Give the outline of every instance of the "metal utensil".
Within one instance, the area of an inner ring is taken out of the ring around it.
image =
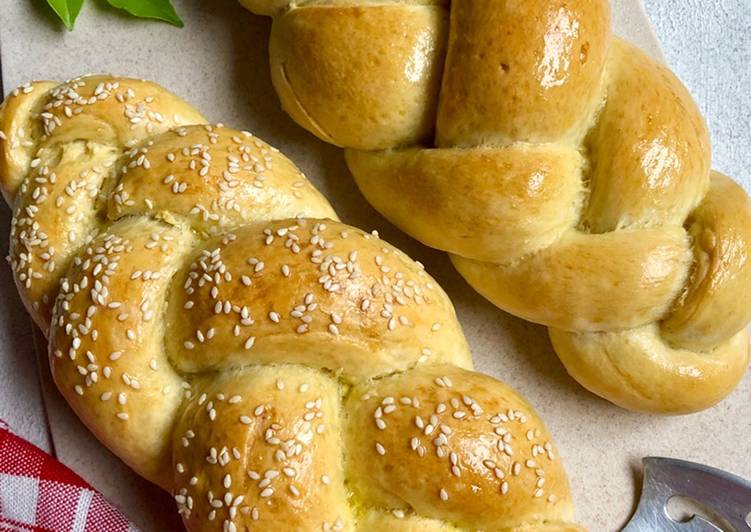
[[[635,514],[622,532],[751,532],[751,482],[724,471],[696,463],[668,458],[648,457],[643,459],[644,475],[642,493]],[[701,516],[698,512],[682,523],[674,519],[668,514],[668,501],[677,496],[705,510]]]

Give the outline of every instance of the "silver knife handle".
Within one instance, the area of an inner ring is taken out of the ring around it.
[[[691,462],[666,458],[650,457],[643,459],[644,469],[644,479],[641,497],[634,516],[622,531],[627,532],[751,532],[751,525],[748,521],[751,514],[751,483],[737,476],[718,469]],[[698,515],[694,516],[686,522],[677,522],[668,515],[667,508],[668,501],[675,496],[681,496],[693,499],[710,509],[715,516],[718,526]],[[727,531],[728,525],[733,528]]]

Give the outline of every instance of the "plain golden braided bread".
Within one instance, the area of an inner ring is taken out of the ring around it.
[[[242,0],[252,11],[274,17],[270,46],[272,79],[286,111],[305,128],[324,140],[347,148],[347,163],[364,196],[392,222],[425,244],[448,251],[457,269],[475,289],[503,310],[549,327],[554,347],[570,374],[588,389],[628,409],[666,413],[684,413],[704,409],[726,397],[748,368],[748,324],[751,314],[751,206],[745,192],[728,178],[710,170],[710,146],[705,124],[689,94],[671,71],[611,34],[607,0],[414,0],[392,1],[336,0],[304,1]]]
[[[574,530],[570,489],[547,430],[528,404],[505,384],[471,370],[471,357],[450,301],[422,267],[376,236],[339,223],[332,208],[288,159],[250,133],[205,124],[199,112],[152,82],[95,75],[63,83],[37,82],[14,91],[0,109],[0,174],[4,196],[14,205],[10,260],[23,302],[48,337],[51,368],[57,386],[76,413],[100,440],[141,475],[172,492],[188,530]]]

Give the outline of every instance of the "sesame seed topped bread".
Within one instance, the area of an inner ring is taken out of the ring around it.
[[[95,75],[59,84],[39,81],[14,91],[0,107],[0,186],[14,209],[9,258],[23,303],[48,338],[51,372],[64,398],[92,432],[135,471],[172,493],[188,531],[219,530],[576,530],[568,481],[548,431],[527,402],[501,382],[472,370],[471,355],[449,299],[422,266],[374,235],[340,223],[330,205],[287,157],[249,133],[206,123],[193,107],[152,82]]]
[[[748,324],[751,318],[751,203],[743,189],[727,177],[711,170],[710,141],[705,123],[691,96],[670,70],[611,33],[608,0],[299,0],[240,0],[253,12],[274,17],[270,41],[271,77],[283,106],[293,119],[321,139],[345,148],[347,163],[361,192],[384,216],[424,244],[449,252],[456,268],[476,290],[500,308],[522,318],[548,326],[553,345],[570,374],[589,390],[623,407],[644,412],[682,414],[710,407],[730,393],[745,373],[749,359]]]

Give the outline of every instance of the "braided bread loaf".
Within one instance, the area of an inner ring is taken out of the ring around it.
[[[690,95],[672,73],[629,44],[611,36],[607,0],[493,0],[323,1],[242,0],[253,12],[274,16],[270,47],[272,79],[285,109],[297,122],[322,139],[347,148],[346,160],[363,195],[392,222],[427,245],[448,251],[457,269],[475,289],[503,310],[549,327],[553,345],[570,374],[588,389],[627,409],[664,413],[684,413],[707,408],[727,395],[742,377],[748,364],[748,336],[745,328],[751,318],[751,204],[741,188],[725,176],[710,172],[710,149],[707,129]]]
[[[471,370],[472,360],[449,299],[419,265],[377,237],[340,223],[331,207],[287,158],[249,133],[208,125],[193,107],[151,82],[94,75],[64,83],[36,82],[14,91],[0,109],[0,178],[6,199],[14,204],[10,260],[23,302],[48,337],[51,369],[62,394],[93,434],[139,473],[172,493],[189,530],[386,530],[457,530],[461,529],[574,530],[569,485],[546,428],[524,400],[502,383]]]

